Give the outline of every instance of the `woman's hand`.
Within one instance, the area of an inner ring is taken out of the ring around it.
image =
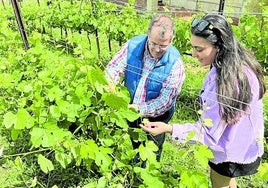
[[[172,126],[167,124],[163,122],[149,122],[145,124],[140,124],[140,127],[144,130],[150,133],[154,136],[155,136],[162,133],[169,132],[171,133],[172,131]]]

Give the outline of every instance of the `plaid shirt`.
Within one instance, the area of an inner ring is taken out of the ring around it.
[[[167,78],[162,84],[162,88],[158,97],[149,101],[145,102],[146,94],[146,85],[148,77],[151,71],[158,62],[159,60],[152,58],[149,52],[148,48],[145,48],[144,56],[143,60],[144,64],[141,77],[133,100],[133,104],[137,104],[140,114],[144,117],[155,117],[159,116],[163,114],[171,108],[175,101],[181,89],[183,82],[185,78],[185,70],[181,58],[179,58],[173,67],[170,74]],[[105,71],[106,73],[106,78],[110,81],[114,82],[115,84],[119,84],[120,77],[124,75],[127,64],[127,59],[128,41],[108,64]]]

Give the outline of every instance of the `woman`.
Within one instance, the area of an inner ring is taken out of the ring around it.
[[[230,26],[224,16],[216,14],[207,14],[201,19],[195,18],[191,25],[191,44],[193,48],[193,56],[199,60],[202,66],[210,66],[211,68],[205,79],[203,86],[200,93],[200,99],[202,114],[199,120],[193,124],[188,123],[180,125],[176,124],[170,125],[160,122],[150,122],[140,126],[146,131],[154,135],[157,135],[164,132],[170,132],[173,139],[183,142],[190,131],[195,131],[195,136],[193,139],[207,145],[214,154],[214,158],[209,161],[211,182],[213,187],[236,187],[235,177],[253,174],[257,172],[261,157],[264,151],[263,143],[264,131],[263,109],[262,98],[265,92],[264,78],[261,67],[252,54],[241,45],[235,37]],[[212,126],[205,125],[206,119],[212,120]]]

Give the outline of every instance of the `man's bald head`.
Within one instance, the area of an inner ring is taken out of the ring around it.
[[[152,31],[152,30],[156,30],[158,32],[159,38],[160,39],[164,39],[167,34],[170,35],[170,40],[172,40],[174,36],[175,32],[175,25],[171,19],[171,18],[165,15],[156,15],[151,21],[149,25],[148,32],[149,37]]]

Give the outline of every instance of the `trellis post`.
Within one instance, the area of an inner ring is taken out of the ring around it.
[[[218,9],[219,14],[221,14],[222,16],[224,9],[225,0],[220,0],[219,7],[219,11]]]
[[[16,19],[20,33],[24,44],[25,49],[27,50],[29,49],[29,45],[27,37],[26,31],[23,24],[22,17],[21,18],[20,10],[18,4],[16,0],[11,0],[12,5],[13,9]]]

